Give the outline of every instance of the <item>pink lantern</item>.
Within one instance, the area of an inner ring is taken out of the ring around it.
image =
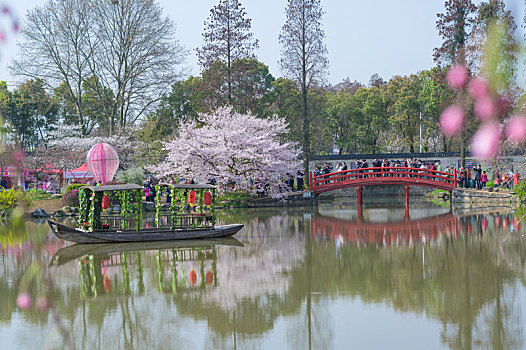
[[[119,157],[115,149],[110,145],[106,143],[98,143],[91,148],[87,154],[86,163],[89,169],[97,181],[105,184],[112,181],[119,165]]]

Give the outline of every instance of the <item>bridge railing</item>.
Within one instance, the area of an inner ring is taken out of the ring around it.
[[[347,187],[386,184],[401,184],[425,186],[451,190],[457,186],[457,176],[456,171],[452,174],[436,170],[406,167],[372,167],[366,168],[352,169],[315,176],[311,171],[309,181],[310,190],[319,193]]]

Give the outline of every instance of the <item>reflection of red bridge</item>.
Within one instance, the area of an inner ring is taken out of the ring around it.
[[[316,194],[322,193],[345,188],[356,187],[358,196],[358,203],[361,204],[362,200],[362,192],[363,186],[382,185],[403,185],[405,190],[405,195],[406,203],[408,203],[409,193],[409,186],[422,186],[446,190],[450,192],[457,186],[457,178],[456,173],[452,174],[435,170],[415,168],[399,167],[374,167],[372,168],[353,169],[316,176],[311,172],[309,182],[310,190]]]
[[[449,213],[438,216],[413,221],[403,222],[375,223],[362,223],[329,217],[323,216],[314,216],[311,221],[311,237],[326,238],[337,240],[342,239],[347,242],[353,242],[391,245],[389,244],[401,244],[418,241],[433,241],[443,234],[449,234],[457,237],[459,228],[458,219],[454,214]]]

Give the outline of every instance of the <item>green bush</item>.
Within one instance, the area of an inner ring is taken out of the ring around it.
[[[523,203],[526,199],[526,180],[521,180],[518,184],[513,187],[513,190],[515,193],[520,199]]]
[[[66,193],[73,190],[78,190],[83,187],[88,186],[85,184],[69,184],[66,188],[65,193]]]
[[[116,177],[117,182],[125,183],[142,185],[145,178],[145,174],[142,168],[138,167],[134,168],[133,168],[126,170],[124,170],[117,172]]]
[[[487,182],[485,187],[495,187],[495,184],[493,180]]]
[[[75,189],[70,191],[66,192],[62,198],[62,201],[64,206],[75,207],[79,207],[79,189]]]
[[[249,192],[243,191],[236,191],[232,192],[228,192],[224,193],[218,197],[217,202],[219,203],[223,201],[227,201],[229,202],[228,206],[231,207],[246,207],[246,202],[251,196]]]
[[[33,201],[38,200],[44,200],[51,199],[53,198],[52,194],[48,193],[47,192],[40,189],[33,188],[26,191],[26,195]]]
[[[11,189],[7,190],[1,187],[0,192],[0,210],[6,210],[14,208],[19,205],[31,206],[32,202],[31,198],[22,190]]]

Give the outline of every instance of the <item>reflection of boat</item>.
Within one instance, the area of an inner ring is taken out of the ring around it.
[[[219,245],[223,246],[242,247],[243,243],[232,237],[223,238],[192,240],[163,241],[151,242],[121,243],[95,244],[76,244],[58,250],[53,257],[49,265],[52,266],[54,265],[58,266],[83,256],[90,255],[95,257],[100,256],[104,257],[111,254],[143,251],[152,250],[180,249],[191,248],[200,248],[207,249]]]
[[[78,228],[73,228],[48,220],[49,225],[56,236],[62,239],[78,243],[142,242],[179,240],[228,237],[237,233],[243,227],[241,223],[215,227],[216,222],[214,201],[216,197],[214,186],[195,184],[191,185],[171,184],[161,184],[156,186],[157,194],[155,198],[156,210],[156,228],[143,228],[141,224],[142,214],[142,187],[134,184],[118,185],[88,186],[81,188],[79,195],[80,206]],[[111,201],[118,201],[120,205],[118,215],[104,215],[109,208]],[[168,214],[163,208],[163,194],[168,202]]]

